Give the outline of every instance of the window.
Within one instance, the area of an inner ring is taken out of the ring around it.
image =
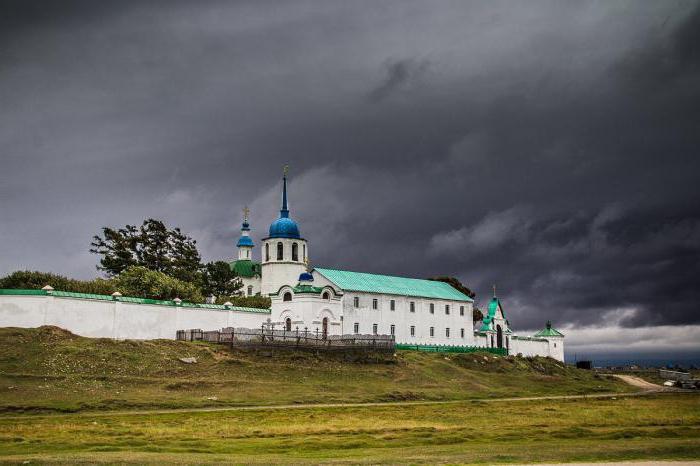
[[[277,245],[277,260],[282,262],[284,253],[283,243],[282,242],[278,242]]]
[[[464,316],[464,306],[460,306],[460,316]]]
[[[376,324],[373,324],[373,334],[376,335],[378,334],[378,324],[374,323]]]
[[[353,300],[353,304],[354,308],[359,308],[359,297],[354,297]]]
[[[285,321],[285,330],[287,331],[291,331],[292,329],[292,322],[290,318],[286,318]]]
[[[445,314],[448,315],[450,314],[450,307],[449,305],[445,305]]]
[[[393,311],[395,310],[395,300],[391,299],[393,300],[390,300],[390,310]]]
[[[415,312],[415,302],[411,301],[410,304],[410,312]]]
[[[285,292],[283,296],[283,301],[292,301],[292,293],[290,292]]]
[[[450,336],[450,328],[446,328],[445,330],[445,334],[446,338],[449,338]]]
[[[296,242],[292,244],[292,261],[298,261],[298,245]]]
[[[464,338],[465,336],[465,329],[463,328],[460,329],[460,334],[461,338]]]
[[[355,322],[357,323],[354,323],[354,332],[355,334],[359,334],[359,323]]]
[[[376,299],[373,299],[372,304],[372,309],[378,309],[378,299],[374,298]]]
[[[327,291],[323,293],[322,297],[324,300],[328,300],[330,299],[330,295]]]
[[[246,258],[248,258],[249,260],[250,256],[250,251],[248,250],[246,250]]]
[[[306,261],[306,246],[307,245],[303,244],[302,249],[303,253],[302,254],[302,258],[305,263]]]
[[[434,337],[434,327],[430,327],[430,337]]]
[[[410,336],[413,337],[415,336],[415,326],[410,326]]]
[[[390,335],[393,336],[395,335],[395,326],[396,325],[392,324],[390,326]]]
[[[249,285],[247,289],[247,292],[248,296],[252,296],[253,294],[253,286],[251,285]]]
[[[430,313],[433,314],[434,314],[434,303],[430,303]]]
[[[266,262],[269,261],[270,261],[270,252],[269,243],[266,243],[265,246],[265,258]]]
[[[556,343],[554,343],[554,348],[556,348]]]

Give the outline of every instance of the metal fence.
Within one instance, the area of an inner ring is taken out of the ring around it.
[[[212,331],[205,331],[200,329],[178,330],[176,336],[176,340],[187,341],[204,341],[242,347],[291,348],[346,351],[355,349],[365,351],[393,352],[395,348],[394,336],[386,335],[323,335],[322,333],[305,330],[274,330],[267,328],[254,329],[246,328],[229,328]]]

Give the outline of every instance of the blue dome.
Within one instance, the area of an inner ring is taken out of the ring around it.
[[[271,224],[269,230],[269,238],[287,238],[300,239],[300,235],[298,226],[296,222],[291,219],[287,217],[280,217]]]
[[[308,281],[313,281],[313,275],[307,272],[303,272],[299,277],[299,282]]]
[[[252,240],[249,236],[241,236],[238,241],[237,243],[237,247],[245,246],[254,247],[254,244]]]

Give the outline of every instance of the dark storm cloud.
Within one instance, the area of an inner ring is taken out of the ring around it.
[[[0,273],[20,268],[44,269],[84,277],[94,275],[95,258],[87,253],[90,237],[103,225],[134,224],[151,215],[179,226],[196,238],[207,260],[232,257],[242,206],[251,205],[255,239],[260,239],[279,208],[279,178],[282,164],[291,163],[290,198],[292,214],[309,240],[313,264],[412,276],[457,275],[486,299],[492,283],[496,282],[515,328],[538,328],[549,317],[558,325],[634,327],[699,324],[700,194],[698,186],[700,135],[700,3],[696,2],[386,2],[375,3],[285,2],[210,2],[30,3],[4,3],[0,46],[1,240]]]

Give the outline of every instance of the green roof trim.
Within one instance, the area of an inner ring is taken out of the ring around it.
[[[62,298],[66,298],[89,299],[105,301],[116,301],[135,304],[159,305],[163,306],[187,308],[220,310],[225,311],[230,310],[254,313],[271,314],[270,309],[235,306],[226,306],[222,305],[182,302],[178,305],[173,300],[160,300],[136,297],[122,296],[116,298],[110,295],[69,292],[56,290],[49,292],[42,290],[12,289],[0,289],[0,295],[13,295],[20,296],[25,295],[50,296]]]
[[[322,290],[324,289],[320,287],[316,287],[312,285],[297,285],[296,287],[292,288],[294,292],[294,293],[301,294],[321,294]]]
[[[239,277],[251,278],[257,275],[261,277],[262,273],[261,264],[257,262],[247,259],[229,262],[230,269]]]
[[[547,321],[546,326],[546,328],[541,330],[534,335],[534,337],[565,337],[563,336],[565,335],[553,328],[550,321]]]
[[[402,277],[321,268],[313,269],[344,291],[353,291],[416,297],[440,299],[456,301],[473,302],[471,298],[444,282]]]
[[[395,347],[398,350],[408,350],[428,352],[449,353],[465,353],[486,352],[503,356],[507,356],[509,351],[505,348],[484,347],[466,346],[432,345],[396,344]]]

